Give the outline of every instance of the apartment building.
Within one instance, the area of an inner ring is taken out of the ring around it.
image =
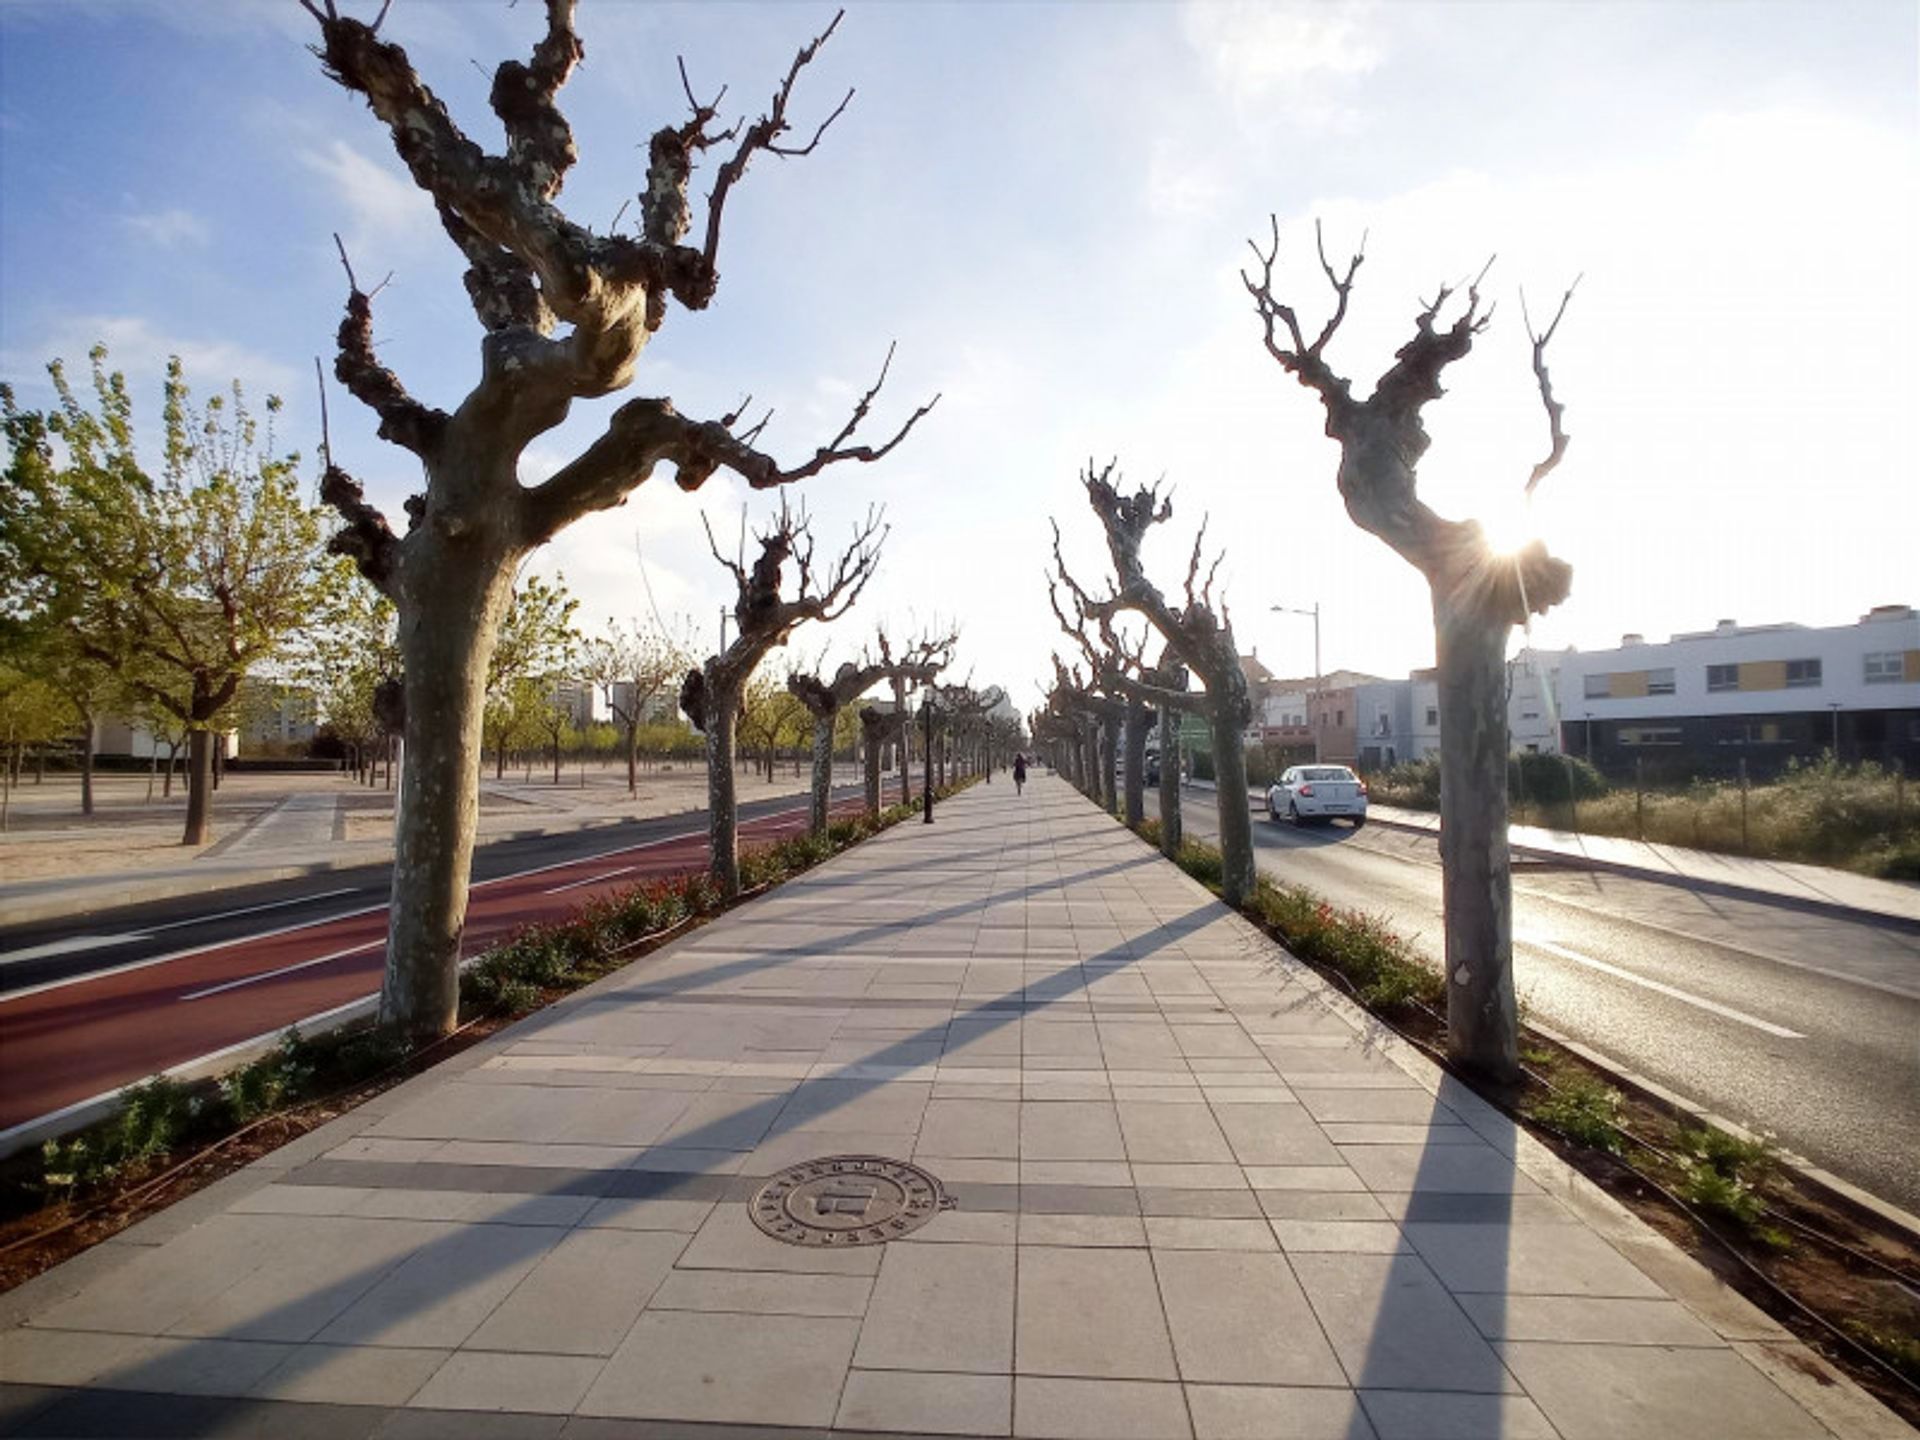
[[[1920,615],[1909,605],[1886,605],[1872,609],[1855,624],[1825,628],[1786,623],[1743,626],[1725,619],[1709,630],[1675,635],[1661,644],[1630,633],[1616,650],[1560,655],[1559,693],[1564,747],[1613,773],[1653,765],[1657,771],[1731,772],[1744,760],[1750,773],[1771,773],[1795,757],[1810,757],[1831,749],[1843,760],[1901,761],[1910,769],[1920,764]]]

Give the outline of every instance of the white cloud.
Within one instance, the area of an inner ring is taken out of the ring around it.
[[[109,368],[124,372],[137,399],[150,394],[157,397],[168,356],[179,355],[189,383],[199,395],[224,389],[237,379],[257,399],[268,393],[290,395],[301,374],[280,360],[231,341],[164,334],[142,316],[83,314],[63,317],[46,327],[32,345],[0,352],[0,370],[31,396],[37,388],[49,388],[43,378],[45,364],[56,357],[65,361],[70,375],[84,373],[87,354],[96,342],[107,345]]]
[[[163,248],[171,249],[185,244],[206,245],[211,239],[211,228],[205,219],[185,209],[170,208],[152,212],[135,212],[122,217],[123,223],[141,237]]]
[[[415,250],[430,242],[438,227],[431,200],[400,171],[366,155],[344,141],[333,139],[324,148],[305,150],[300,157],[306,166],[329,181],[351,217],[343,230],[350,254],[378,258]]]
[[[1183,28],[1189,43],[1210,63],[1238,101],[1257,100],[1282,86],[1293,86],[1311,77],[1357,77],[1370,73],[1382,63],[1383,50],[1371,22],[1374,5],[1359,3],[1269,3],[1265,0],[1191,0],[1183,12]]]

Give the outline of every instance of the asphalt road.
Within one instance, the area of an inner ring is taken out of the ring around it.
[[[1522,864],[1514,873],[1515,983],[1524,1008],[1541,1021],[1731,1119],[1774,1134],[1781,1144],[1902,1207],[1920,1212],[1920,937],[1898,927],[1816,915],[1784,905],[1704,894],[1651,880]],[[1379,915],[1436,960],[1443,944],[1438,846],[1427,836],[1373,826],[1357,831],[1344,823],[1296,829],[1259,816],[1254,825],[1258,866],[1277,880],[1305,886],[1339,906]],[[1189,834],[1210,839],[1218,835],[1213,792],[1192,791],[1182,809]]]
[[[0,934],[0,1131],[106,1093],[164,1069],[331,1012],[377,992],[384,960],[389,867],[379,865],[33,924]],[[558,918],[589,900],[654,876],[698,870],[707,861],[704,811],[573,832],[499,842],[477,850],[463,950],[470,955],[531,922]],[[805,829],[807,798],[789,796],[740,806],[742,840],[765,840]],[[858,786],[836,791],[837,806],[858,805]]]

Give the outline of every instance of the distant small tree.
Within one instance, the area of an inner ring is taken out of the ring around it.
[[[848,705],[880,683],[901,680],[914,685],[929,685],[948,662],[957,631],[940,638],[928,634],[913,642],[897,660],[892,656],[890,640],[883,629],[877,633],[878,658],[869,650],[857,660],[841,663],[831,680],[823,681],[817,674],[790,674],[786,685],[812,719],[812,759],[810,825],[814,834],[823,833],[827,824],[834,749]],[[878,811],[880,723],[869,727],[862,722],[859,732],[865,747],[866,806],[870,814]],[[888,717],[898,724],[899,716]]]
[[[783,503],[769,531],[755,536],[760,553],[749,567],[744,554],[728,560],[707,533],[712,554],[734,577],[738,597],[734,609],[737,633],[729,646],[686,675],[680,694],[681,708],[706,739],[709,792],[710,870],[723,895],[738,894],[737,811],[734,768],[736,730],[743,690],[764,656],[785,642],[801,624],[836,620],[854,603],[876,570],[886,531],[878,512],[870,511],[847,548],[828,569],[815,573],[814,543],[806,516]],[[788,564],[798,571],[792,599],[782,596],[783,575]]]
[[[1222,894],[1229,904],[1240,905],[1253,891],[1255,872],[1243,737],[1252,715],[1252,703],[1225,605],[1211,594],[1218,557],[1203,580],[1200,571],[1205,531],[1204,522],[1196,536],[1185,581],[1183,603],[1172,604],[1146,574],[1140,551],[1149,530],[1171,518],[1171,504],[1154,485],[1124,497],[1113,482],[1115,464],[1096,473],[1090,465],[1081,477],[1090,505],[1101,522],[1114,570],[1113,589],[1097,599],[1067,573],[1055,528],[1055,573],[1072,597],[1080,626],[1108,624],[1124,610],[1141,614],[1164,640],[1171,657],[1202,681],[1204,698],[1140,680],[1129,681],[1128,691],[1143,702],[1185,708],[1202,705],[1211,731],[1218,823],[1223,861]]]
[[[1519,1078],[1518,1024],[1512,974],[1511,877],[1508,841],[1506,651],[1512,628],[1562,602],[1570,592],[1572,568],[1535,539],[1508,555],[1494,553],[1477,522],[1447,520],[1417,495],[1417,467],[1430,443],[1421,418],[1425,405],[1441,396],[1444,369],[1467,354],[1492,313],[1481,309],[1480,277],[1467,286],[1466,306],[1449,325],[1438,320],[1454,290],[1443,285],[1414,318],[1414,332],[1364,401],[1354,399],[1351,382],[1332,369],[1324,354],[1347,314],[1349,295],[1364,254],[1356,251],[1342,273],[1327,261],[1324,244],[1317,244],[1319,263],[1333,293],[1332,312],[1316,337],[1309,341],[1294,310],[1273,293],[1273,269],[1280,247],[1276,219],[1270,249],[1253,246],[1260,274],[1242,273],[1270,356],[1322,402],[1328,435],[1340,444],[1337,486],[1351,519],[1419,570],[1429,583],[1437,649],[1441,747],[1441,839],[1450,1058],[1460,1066],[1506,1084]],[[1548,422],[1548,450],[1524,482],[1527,496],[1560,463],[1569,442],[1543,357],[1573,294],[1570,286],[1550,324],[1537,334],[1526,316],[1534,372]]]
[[[49,415],[29,417],[0,389],[10,447],[8,508],[22,547],[42,581],[36,601],[67,633],[81,654],[112,671],[124,686],[177,716],[189,733],[189,792],[183,844],[204,846],[212,836],[213,744],[249,674],[284,654],[295,631],[310,619],[322,584],[320,516],[299,496],[296,455],[273,456],[272,422],[281,402],[269,396],[265,434],[247,409],[240,385],[195,407],[177,357],[168,362],[164,387],[162,468],[157,478],[147,475],[135,451],[131,396],[122,375],[106,371],[104,346],[91,351],[93,405],[79,399],[58,360],[49,366],[59,403]]]
[[[693,646],[689,641],[638,621],[626,626],[609,618],[606,633],[586,642],[582,649],[581,674],[599,688],[624,742],[629,795],[638,794],[638,744],[640,731],[657,696],[666,691],[685,672]]]

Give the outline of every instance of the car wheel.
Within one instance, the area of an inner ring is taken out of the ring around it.
[[[1271,796],[1269,796],[1266,803],[1266,807],[1267,813],[1270,823],[1278,823],[1279,817],[1275,809]]]
[[[1296,827],[1300,825],[1301,819],[1297,807],[1294,802],[1288,801],[1287,820]]]
[[[1366,823],[1366,818],[1364,815],[1354,816],[1352,823],[1352,827],[1356,830],[1363,828]]]

